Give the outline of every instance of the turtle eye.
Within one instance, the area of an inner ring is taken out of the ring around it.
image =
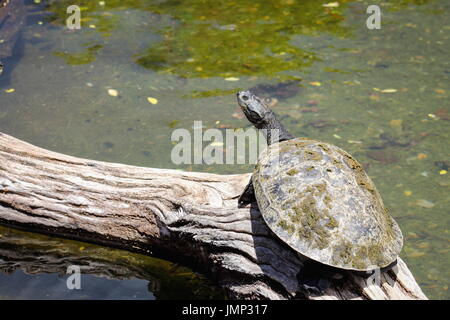
[[[247,95],[243,95],[242,98],[245,102],[246,101],[250,99],[249,98]]]

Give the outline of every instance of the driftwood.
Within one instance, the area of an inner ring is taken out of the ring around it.
[[[261,299],[427,299],[401,258],[394,269],[381,273],[380,282],[372,283],[362,276],[349,272],[343,273],[343,279],[333,280],[330,287],[321,294],[313,293],[300,286],[297,277],[306,261],[284,244],[271,233],[256,208],[237,208],[237,198],[250,178],[250,174],[222,175],[161,169],[146,168],[81,159],[45,150],[0,133],[0,224],[33,231],[149,253],[194,265],[210,275],[224,288],[230,298]]]

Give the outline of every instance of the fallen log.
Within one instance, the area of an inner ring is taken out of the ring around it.
[[[263,220],[257,208],[237,208],[237,198],[250,178],[250,174],[223,175],[162,169],[147,168],[82,159],[53,152],[29,144],[0,132],[0,224],[48,234],[153,254],[192,264],[207,273],[223,287],[231,299],[427,299],[405,264],[400,258],[396,267],[379,275],[379,281],[369,281],[363,276],[350,272],[344,272],[342,279],[333,280],[330,286],[321,294],[314,293],[299,285],[297,276],[307,261],[273,235]]]

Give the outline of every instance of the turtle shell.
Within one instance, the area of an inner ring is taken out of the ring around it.
[[[297,138],[270,145],[261,153],[253,175],[253,183],[256,197],[262,216],[269,227],[277,236],[291,247],[303,255],[324,264],[339,268],[351,270],[366,271],[387,266],[396,260],[402,247],[403,241],[402,233],[394,219],[389,215],[375,186],[362,167],[352,156],[336,146],[319,141],[302,138]]]

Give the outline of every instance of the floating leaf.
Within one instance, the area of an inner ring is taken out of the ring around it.
[[[384,89],[380,91],[383,93],[393,93],[397,92],[397,89]]]
[[[448,173],[448,171],[446,170],[440,170],[439,173],[440,175],[444,175]]]
[[[109,88],[108,93],[110,96],[114,96],[114,97],[118,96],[118,91],[114,89],[110,89]]]
[[[11,89],[6,89],[5,92],[7,93],[11,93],[15,92],[15,89],[13,88],[9,88]]]
[[[236,77],[229,77],[224,79],[226,81],[239,81],[240,79]]]
[[[417,158],[421,160],[427,158],[427,155],[423,153],[419,153],[417,156]]]
[[[332,8],[334,8],[339,7],[339,3],[337,2],[329,2],[331,3],[323,4],[322,5],[323,7]]]
[[[174,121],[170,121],[168,124],[168,127],[171,128],[172,128],[176,127],[179,122],[179,120],[172,120]]]
[[[405,190],[404,193],[405,196],[411,196],[412,195],[412,191],[408,190]]]
[[[156,98],[151,97],[147,97],[148,102],[155,105],[156,103],[157,105],[158,101]]]
[[[308,83],[311,85],[314,86],[321,86],[322,84],[318,81],[313,81]]]

